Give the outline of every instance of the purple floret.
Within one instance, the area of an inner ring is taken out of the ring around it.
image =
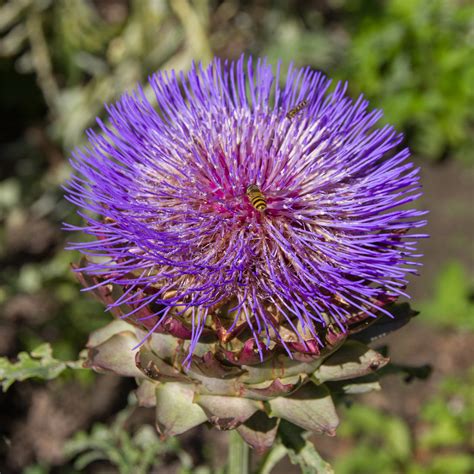
[[[221,303],[234,299],[234,324],[247,321],[259,348],[280,334],[272,308],[304,339],[308,333],[323,346],[318,329],[332,324],[344,331],[355,311],[374,316],[383,310],[377,302],[403,296],[408,275],[417,272],[416,242],[423,235],[407,234],[408,230],[424,226],[423,213],[408,206],[421,195],[417,168],[409,160],[410,150],[401,147],[403,136],[388,125],[375,127],[383,113],[368,109],[368,102],[361,96],[355,101],[346,95],[346,84],[338,83],[330,93],[330,80],[309,68],[295,69],[290,66],[284,87],[279,84],[280,64],[274,73],[265,60],[240,59],[234,63],[215,59],[208,67],[194,66],[189,73],[158,73],[149,80],[155,96],[152,104],[140,88],[107,108],[109,125],[98,120],[102,133],[88,132],[90,147],[75,152],[71,162],[76,172],[68,184],[67,198],[79,207],[87,225],[80,230],[97,238],[93,241],[71,244],[90,259],[86,272],[103,277],[102,284],[114,284],[125,288],[124,295],[109,306],[132,305],[130,315],[146,306],[155,308],[153,316],[158,317],[151,332],[177,312],[187,319],[192,330],[191,350],[198,341],[208,315]],[[246,192],[249,185],[256,185],[267,203],[265,210],[256,210]]]

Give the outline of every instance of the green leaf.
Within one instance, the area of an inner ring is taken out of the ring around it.
[[[72,368],[76,369],[83,368],[83,364],[84,360],[72,361],[63,361],[55,359],[52,355],[52,349],[49,343],[43,343],[30,353],[24,352],[18,353],[18,362],[11,362],[5,357],[0,358],[0,380],[4,393],[15,381],[23,381],[30,378],[37,378],[45,380],[50,380],[57,377],[67,368]]]
[[[180,447],[176,439],[160,440],[155,429],[149,425],[142,425],[135,433],[131,432],[128,422],[134,408],[133,406],[129,406],[119,413],[111,425],[95,424],[90,433],[82,432],[77,433],[72,439],[66,442],[65,453],[68,458],[76,457],[74,464],[76,469],[82,472],[93,462],[97,460],[107,461],[116,467],[119,473],[126,474],[132,472],[136,474],[146,474],[150,472],[157,472],[158,466],[163,462],[162,457],[169,453],[176,453],[181,460],[181,464],[189,466],[189,462],[183,463]]]

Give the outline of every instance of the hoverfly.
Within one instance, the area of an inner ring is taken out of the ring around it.
[[[286,115],[286,119],[287,118],[290,120],[294,118],[303,108],[307,106],[308,102],[308,100],[306,99],[297,104],[294,108],[290,109]]]
[[[267,207],[267,203],[266,199],[264,195],[256,184],[252,184],[247,187],[246,194],[252,206],[258,211],[263,212]]]

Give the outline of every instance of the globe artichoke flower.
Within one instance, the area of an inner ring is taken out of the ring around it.
[[[413,314],[407,307],[393,304],[404,293],[408,276],[417,270],[416,242],[422,235],[407,232],[423,225],[422,212],[408,206],[420,196],[418,170],[409,160],[409,149],[400,147],[403,137],[390,126],[376,127],[381,111],[368,111],[368,102],[361,97],[352,101],[341,82],[330,92],[331,81],[309,68],[288,70],[285,86],[280,86],[280,64],[274,73],[265,60],[241,59],[233,63],[216,59],[206,68],[194,65],[188,73],[158,73],[149,80],[157,103],[153,105],[140,88],[107,108],[109,125],[98,120],[102,133],[88,132],[90,147],[75,152],[71,162],[76,172],[68,184],[67,197],[80,208],[87,225],[79,229],[95,239],[71,245],[85,255],[84,263],[75,269],[84,285],[95,293],[119,320],[90,337],[89,365],[98,370],[111,370],[139,380],[138,398],[144,406],[157,405],[157,425],[164,434],[178,434],[207,420],[221,429],[237,429],[250,444],[262,450],[271,444],[281,417],[309,430],[333,434],[338,422],[330,390],[348,393],[377,387],[375,379],[354,379],[372,373],[389,361],[363,343],[406,322]]]

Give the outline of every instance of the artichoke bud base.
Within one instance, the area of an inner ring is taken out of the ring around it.
[[[339,422],[334,403],[344,396],[380,389],[376,372],[389,362],[388,358],[368,347],[367,343],[400,327],[416,314],[405,304],[391,305],[390,310],[398,316],[395,320],[383,315],[364,332],[338,337],[334,346],[327,346],[314,354],[297,353],[297,357],[291,357],[277,348],[265,350],[263,362],[256,353],[254,338],[235,338],[239,343],[221,342],[219,336],[198,342],[191,357],[187,357],[190,340],[180,338],[170,333],[156,332],[148,336],[144,329],[123,320],[116,320],[92,334],[87,344],[88,354],[87,366],[99,372],[109,372],[135,378],[138,384],[137,396],[140,406],[156,408],[156,427],[163,436],[179,435],[205,422],[221,430],[236,430],[248,444],[259,452],[263,452],[273,444],[281,418],[307,431],[334,435]]]

